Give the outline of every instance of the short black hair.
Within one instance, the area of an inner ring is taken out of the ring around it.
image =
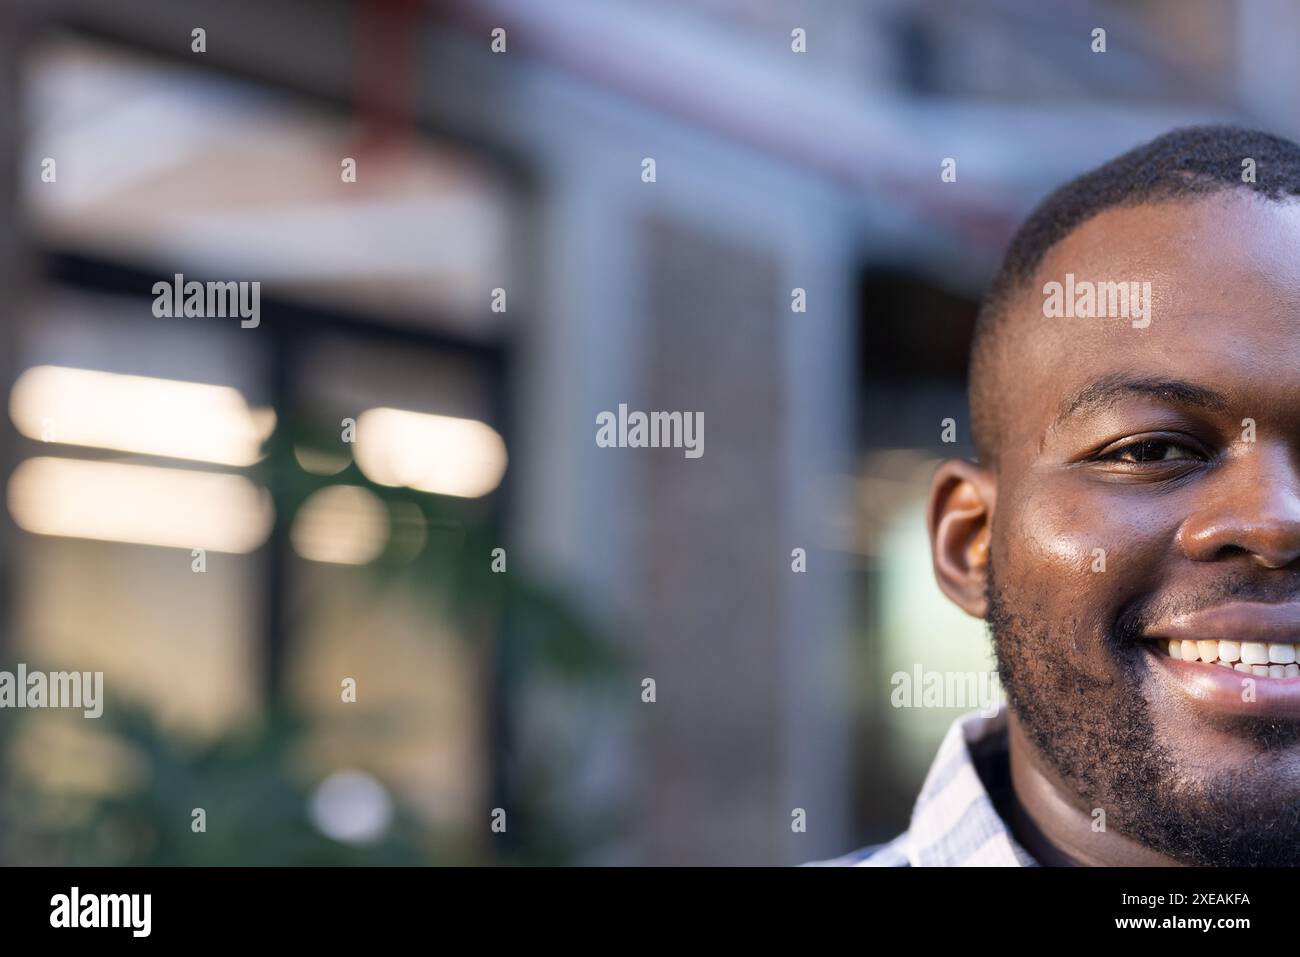
[[[1261,131],[1223,125],[1178,128],[1134,149],[1063,185],[1043,200],[1016,231],[980,308],[972,341],[969,374],[969,395],[973,440],[981,462],[990,462],[995,454],[998,424],[993,413],[995,345],[1012,296],[1033,278],[1049,249],[1091,218],[1108,209],[1202,196],[1238,187],[1277,203],[1300,195],[1300,146],[1290,140]],[[1253,169],[1253,182],[1244,176],[1247,169]]]

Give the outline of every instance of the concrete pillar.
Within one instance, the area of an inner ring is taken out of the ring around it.
[[[703,412],[704,454],[692,460],[676,449],[637,450],[630,494],[640,519],[635,550],[642,566],[636,619],[642,634],[646,675],[657,680],[657,700],[646,718],[646,758],[642,768],[647,864],[760,864],[779,860],[789,826],[782,806],[784,592],[790,572],[783,511],[786,428],[783,338],[779,324],[779,264],[769,253],[677,223],[652,221],[645,235],[647,309],[645,393],[629,402],[630,409]]]

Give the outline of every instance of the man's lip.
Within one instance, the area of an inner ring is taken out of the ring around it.
[[[1227,714],[1274,718],[1300,718],[1300,678],[1274,678],[1247,674],[1217,664],[1195,661],[1185,661],[1171,657],[1153,642],[1148,648],[1153,664],[1152,672],[1160,683],[1188,700],[1196,707]]]
[[[1216,640],[1293,643],[1300,643],[1300,602],[1269,603],[1249,602],[1230,602],[1193,612],[1172,616],[1147,628],[1143,636],[1149,639]]]

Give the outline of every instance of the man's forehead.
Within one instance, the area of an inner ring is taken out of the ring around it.
[[[1011,367],[1003,375],[1052,393],[1053,406],[1087,379],[1123,371],[1157,376],[1216,379],[1225,391],[1236,391],[1234,379],[1269,375],[1300,384],[1300,204],[1267,202],[1233,190],[1194,201],[1166,202],[1107,210],[1078,228],[1050,250],[1030,283],[1019,293],[1009,338]]]

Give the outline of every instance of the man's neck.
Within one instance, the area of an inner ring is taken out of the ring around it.
[[[1011,774],[1015,800],[1008,823],[1020,844],[1041,864],[1048,866],[1173,866],[1175,861],[1105,826],[1105,817],[1095,817],[1093,810],[1081,807],[1072,793],[1042,758],[1026,736],[1012,711],[1008,716]]]

